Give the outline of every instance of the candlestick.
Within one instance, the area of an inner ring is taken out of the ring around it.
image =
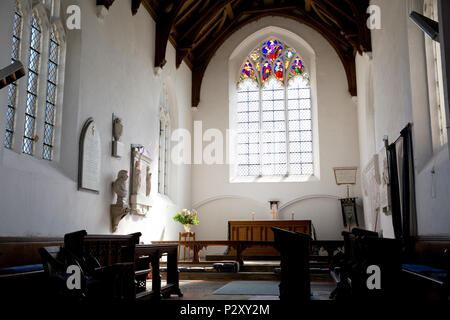
[[[256,220],[255,219],[255,212],[253,212],[251,213],[252,217],[252,221]]]
[[[291,212],[291,220],[294,220],[294,212]]]

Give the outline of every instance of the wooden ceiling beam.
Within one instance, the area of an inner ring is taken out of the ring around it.
[[[195,21],[191,27],[183,33],[183,35],[177,40],[182,41],[190,38],[194,35],[204,26],[204,24],[211,20],[212,18],[216,17],[218,12],[222,11],[227,4],[231,3],[232,0],[216,0],[214,4],[209,7],[204,14],[202,14],[200,18],[198,17],[194,17]]]
[[[197,106],[200,102],[201,86],[203,77],[207,67],[211,59],[217,50],[223,43],[226,39],[238,29],[251,22],[266,16],[274,15],[273,13],[263,12],[263,13],[249,17],[238,22],[239,19],[236,19],[209,44],[204,47],[198,48],[199,53],[194,55],[198,58],[193,62],[192,77],[192,106]],[[341,44],[341,36],[336,37],[336,34],[328,28],[309,16],[299,16],[295,15],[291,12],[278,12],[277,15],[292,19],[305,24],[313,28],[326,38],[335,50],[339,57],[343,65],[347,77],[349,94],[356,97],[356,69],[354,55],[352,46],[343,47]]]
[[[311,10],[311,8],[312,0],[305,0],[305,10],[306,12],[310,12]]]
[[[233,9],[231,5],[231,3],[228,3],[225,7],[227,14],[230,20],[233,20],[234,18],[234,14]]]
[[[327,5],[332,8],[342,16],[348,20],[353,23],[357,23],[357,21],[356,17],[353,17],[343,10],[338,6],[336,4],[329,0],[321,0],[322,3]]]
[[[165,65],[166,61],[165,57],[167,44],[172,27],[175,20],[177,16],[179,11],[187,0],[175,0],[172,2],[164,8],[164,7],[159,8],[157,16],[156,26],[155,49],[155,58],[154,67],[162,67]]]
[[[201,4],[201,1],[195,1],[195,3],[185,11],[180,13],[179,17],[177,17],[175,24],[176,27],[185,22],[199,5]],[[191,1],[188,2],[192,2],[192,0]]]
[[[321,34],[331,45],[338,55],[344,67],[348,82],[348,88],[351,95],[356,95],[356,80],[355,53],[370,50],[370,33],[367,29],[365,24],[367,17],[366,9],[370,0],[338,0],[272,1],[270,5],[261,0],[168,0],[164,1],[150,0],[141,1],[137,0],[132,0],[132,3],[142,2],[156,20],[156,27],[155,66],[163,66],[165,62],[165,53],[168,39],[176,49],[176,62],[177,68],[184,60],[192,69],[192,105],[197,106],[200,101],[200,94],[202,79],[209,63],[216,52],[227,38],[237,30],[248,23],[267,16],[280,16],[292,19],[309,26]]]
[[[133,16],[137,14],[139,8],[142,2],[142,0],[132,0],[132,3],[131,8],[132,14]]]

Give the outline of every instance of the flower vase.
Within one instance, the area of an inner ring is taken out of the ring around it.
[[[184,227],[185,232],[190,232],[191,228],[192,228],[192,224],[185,224],[183,225]]]

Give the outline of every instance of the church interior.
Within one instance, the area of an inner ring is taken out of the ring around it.
[[[377,299],[431,301],[450,301],[450,154],[448,143],[450,113],[450,0],[4,0],[0,1],[0,295],[15,300],[44,298],[70,301],[254,300],[267,301],[348,301]]]

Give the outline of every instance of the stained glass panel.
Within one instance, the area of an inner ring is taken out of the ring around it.
[[[274,65],[274,73],[277,79],[282,82],[284,81],[284,68],[283,64],[281,60],[277,60]]]
[[[281,54],[283,50],[283,48],[279,40],[271,39],[264,44],[261,51],[264,55],[266,59],[268,59],[273,63]]]
[[[244,79],[247,78],[253,78],[254,76],[254,69],[252,64],[248,59],[244,64],[242,70],[242,76]]]
[[[272,72],[271,70],[271,66],[269,62],[267,61],[263,64],[262,71],[262,81],[265,82],[270,78]]]

